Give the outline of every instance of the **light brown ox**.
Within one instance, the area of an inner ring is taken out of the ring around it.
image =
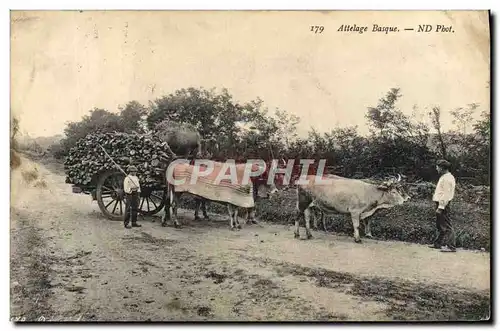
[[[359,229],[360,220],[365,220],[365,236],[372,237],[369,217],[374,214],[376,210],[383,208],[391,208],[397,205],[401,205],[410,198],[406,193],[400,183],[401,175],[396,180],[392,179],[380,185],[372,184],[356,179],[351,179],[333,175],[325,175],[322,180],[327,182],[321,182],[321,178],[314,175],[306,175],[307,184],[297,183],[297,207],[299,214],[296,220],[294,234],[295,238],[299,238],[299,222],[303,215],[305,221],[306,235],[308,239],[312,238],[310,230],[310,222],[311,208],[316,208],[326,214],[351,214],[354,231],[354,241],[361,244]]]

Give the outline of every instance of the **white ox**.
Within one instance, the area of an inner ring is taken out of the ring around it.
[[[354,241],[361,244],[359,229],[360,220],[365,220],[365,235],[371,238],[370,216],[374,214],[376,210],[384,208],[391,208],[397,205],[401,205],[410,198],[405,192],[401,185],[401,176],[396,180],[391,180],[379,185],[368,183],[362,180],[352,179],[331,175],[326,175],[322,179],[313,175],[309,175],[305,177],[306,183],[297,182],[297,208],[300,216],[296,219],[294,232],[295,238],[299,238],[299,221],[304,216],[307,239],[313,238],[310,231],[310,223],[311,209],[316,208],[321,212],[327,214],[351,214],[354,231]]]

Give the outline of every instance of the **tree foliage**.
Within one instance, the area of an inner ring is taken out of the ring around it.
[[[119,107],[120,112],[119,119],[120,125],[123,132],[131,133],[129,132],[146,133],[147,126],[145,120],[145,116],[147,116],[148,112],[147,108],[138,102],[136,101],[131,101],[124,106],[126,107]]]
[[[423,122],[417,122],[406,115],[397,107],[397,103],[402,96],[399,88],[391,88],[384,97],[380,99],[376,107],[369,107],[366,116],[371,130],[371,145],[366,154],[366,158],[367,172],[373,175],[385,168],[394,167],[410,173],[418,177],[422,176],[427,170],[435,159],[427,146],[429,135],[429,129]]]
[[[436,107],[433,107],[431,112],[429,112],[429,116],[431,117],[431,121],[433,126],[436,131],[436,138],[438,142],[442,158],[446,159],[448,154],[446,145],[443,133],[441,127],[441,111],[440,107],[434,106]]]
[[[480,105],[476,103],[470,103],[466,108],[462,107],[455,109],[450,112],[453,117],[452,123],[456,126],[458,132],[462,135],[466,135],[468,130],[472,126],[473,120],[473,115],[475,111]]]
[[[95,108],[89,111],[89,114],[84,116],[80,121],[67,123],[65,130],[65,138],[61,140],[62,152],[65,156],[72,147],[76,145],[77,141],[85,137],[88,133],[103,132],[111,132],[115,131],[122,132],[131,132],[135,131],[139,133],[145,132],[141,125],[141,120],[147,113],[147,109],[142,105],[136,101],[131,101],[124,107],[119,108],[120,114],[113,113],[101,108]]]

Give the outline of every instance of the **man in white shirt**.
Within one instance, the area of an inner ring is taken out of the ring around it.
[[[142,227],[137,222],[138,209],[140,189],[140,184],[139,180],[137,176],[137,168],[134,166],[130,166],[126,169],[129,174],[124,178],[124,189],[126,201],[126,205],[124,219],[124,224],[125,228],[132,228],[129,224],[131,218],[132,227]]]
[[[450,172],[451,164],[445,160],[439,160],[436,164],[436,169],[441,176],[437,184],[433,198],[436,208],[436,224],[438,232],[438,235],[433,245],[429,246],[431,248],[441,249],[442,252],[456,252],[455,241],[455,236],[450,217],[450,202],[454,196],[456,183],[455,178]],[[447,248],[441,248],[444,243]]]

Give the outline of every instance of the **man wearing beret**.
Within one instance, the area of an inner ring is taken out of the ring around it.
[[[436,170],[441,175],[436,187],[433,197],[433,201],[435,202],[436,210],[436,224],[438,232],[438,235],[433,245],[429,246],[430,248],[441,249],[442,252],[456,252],[455,241],[455,236],[450,217],[450,202],[454,196],[456,182],[454,177],[450,172],[451,164],[445,160],[439,160],[436,164]],[[443,244],[447,247],[442,248]]]
[[[141,225],[137,223],[138,210],[140,189],[140,184],[139,180],[137,176],[137,168],[134,166],[129,166],[127,169],[128,174],[124,180],[124,189],[126,201],[126,205],[124,219],[124,224],[125,228],[132,228],[129,224],[131,218],[132,227],[141,227]]]

